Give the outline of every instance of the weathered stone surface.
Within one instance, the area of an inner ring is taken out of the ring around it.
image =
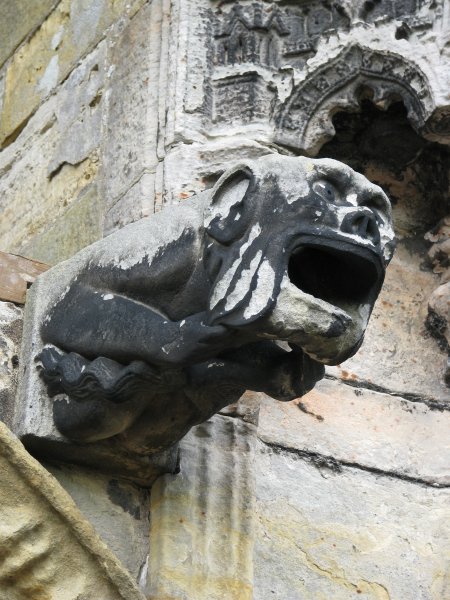
[[[150,503],[149,490],[140,488],[126,481],[112,478],[98,472],[78,468],[74,466],[45,464],[44,465],[70,495],[83,515],[93,526],[95,530],[102,540],[139,584],[140,588],[145,591],[145,575],[149,550],[150,512],[149,514]]]
[[[0,420],[5,421],[11,419],[14,406],[14,401],[18,379],[19,361],[20,343],[22,332],[22,309],[12,303],[4,302],[0,302]]]
[[[355,464],[365,468],[388,472],[403,477],[420,480],[438,486],[450,486],[450,450],[447,443],[450,426],[450,413],[431,409],[425,404],[349,386],[332,380],[323,380],[306,396],[288,403],[276,403],[265,398],[260,407],[258,436],[266,443],[311,454],[317,454],[343,464]]]
[[[257,527],[254,570],[254,598],[260,600],[273,597],[285,600],[296,600],[300,598],[344,600],[355,597],[371,600],[418,600],[441,600],[450,594],[450,561],[448,553],[450,530],[449,489],[439,490],[350,468],[336,472],[324,465],[318,467],[296,456],[294,452],[275,452],[263,446],[255,461],[256,483],[256,504],[255,508]]]
[[[97,185],[95,183],[82,190],[77,198],[69,207],[64,214],[59,217],[46,229],[41,233],[36,234],[31,241],[22,247],[21,251],[26,255],[53,265],[68,259],[81,249],[91,244],[102,237],[102,205],[98,193]]]
[[[144,173],[137,183],[135,183],[106,213],[104,219],[103,234],[107,235],[131,223],[148,216],[154,212],[155,198],[155,174]]]
[[[249,0],[217,6],[207,0],[197,1],[173,2],[172,15],[171,43],[183,58],[168,63],[169,83],[164,134],[165,149],[179,142],[204,142],[211,137],[229,137],[246,134],[253,139],[273,141],[311,153],[317,151],[322,143],[333,134],[331,119],[337,106],[348,108],[357,104],[355,97],[364,86],[373,91],[374,100],[381,105],[389,104],[393,97],[401,97],[408,109],[411,121],[436,139],[436,132],[443,139],[449,139],[447,90],[449,83],[446,66],[447,56],[440,51],[440,32],[444,21],[442,2],[411,2],[398,4],[387,2],[369,6],[363,1],[325,5],[317,0],[304,6],[294,2],[253,2]],[[439,78],[432,63],[447,74]]]
[[[0,226],[1,249],[9,251],[20,251],[30,243],[34,237],[50,227],[78,197],[86,209],[88,197],[92,199],[92,209],[95,214],[96,196],[91,193],[84,195],[95,178],[98,168],[98,156],[96,148],[99,144],[101,103],[96,103],[102,88],[103,50],[100,45],[72,74],[60,89],[58,94],[52,97],[37,111],[20,137],[20,147],[12,146],[4,150],[0,156],[0,167],[3,217]],[[75,243],[70,240],[64,240],[65,248],[51,250],[57,255],[66,256],[79,243],[84,243],[81,239]],[[97,236],[98,225],[89,226],[89,232],[80,233],[80,237],[92,239]],[[45,252],[38,249],[39,255],[43,256]]]
[[[0,4],[0,66],[5,62],[27,35],[33,31],[43,21],[55,4],[57,0],[17,0],[10,2],[6,0]]]
[[[244,138],[238,138],[233,140],[232,144],[222,141],[213,141],[206,144],[179,144],[168,150],[163,163],[162,174],[156,181],[155,210],[159,210],[166,204],[174,204],[187,199],[192,195],[212,187],[228,166],[250,158],[258,158],[273,153],[272,149],[260,143]]]
[[[0,121],[0,145],[26,124],[28,118],[55,87],[66,78],[75,65],[88,51],[92,50],[104,35],[107,28],[119,18],[133,13],[145,0],[137,0],[131,3],[121,0],[113,3],[96,0],[90,2],[62,0],[34,34],[15,54],[8,66],[6,77],[4,103]]]
[[[48,173],[50,177],[65,163],[75,165],[93,153],[100,144],[101,126],[103,111],[103,97],[105,80],[106,56],[106,42],[101,42],[81,63],[71,74],[68,79],[59,90],[55,110],[56,126],[59,132],[59,140],[48,166]]]
[[[425,327],[425,321],[428,310],[428,299],[439,283],[437,276],[428,270],[420,269],[421,256],[409,251],[407,245],[400,244],[387,271],[384,285],[365,335],[365,341],[357,355],[339,367],[328,369],[333,375],[354,381],[362,380],[399,393],[412,393],[446,402],[449,400],[449,393],[443,379],[446,361],[446,353],[440,349]]]
[[[214,600],[251,600],[253,575],[254,510],[253,499],[254,493],[253,464],[254,456],[254,426],[230,417],[218,416],[193,429],[183,441],[180,450],[180,474],[161,477],[153,486],[151,496],[150,597],[155,600],[177,599]]]
[[[102,179],[104,188],[102,192],[106,203],[106,211],[111,208],[130,188],[141,180],[144,173],[154,173],[158,162],[156,154],[160,94],[164,89],[161,79],[165,74],[160,71],[160,57],[163,50],[161,42],[163,16],[168,17],[168,9],[161,0],[155,0],[143,7],[126,26],[117,33],[109,47],[108,60],[109,68],[106,94],[107,110],[104,132],[103,165]]]
[[[18,440],[0,422],[0,463],[2,474],[2,484],[0,488],[0,535],[2,562],[0,569],[0,597],[5,600],[13,600],[59,598],[66,600],[117,600],[143,600],[144,598],[131,577],[114,556],[100,540],[90,524],[81,514],[69,496],[49,473],[26,452]]]

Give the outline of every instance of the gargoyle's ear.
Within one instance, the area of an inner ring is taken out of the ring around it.
[[[246,166],[240,166],[235,168],[232,172],[226,172],[218,181],[212,190],[210,203],[205,216],[205,226],[209,235],[220,243],[226,244],[233,240],[240,238],[246,228],[246,220],[245,200],[254,183],[254,177],[252,171]]]

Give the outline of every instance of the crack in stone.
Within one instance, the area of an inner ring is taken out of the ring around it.
[[[373,474],[400,480],[437,489],[450,489],[450,484],[436,482],[417,477],[410,476],[406,474],[396,472],[344,460],[339,460],[331,456],[321,454],[313,451],[291,448],[269,441],[258,435],[258,439],[268,448],[277,454],[291,454],[312,464],[319,469],[327,469],[335,473],[342,473],[344,468],[353,468]]]
[[[450,404],[446,402],[437,400],[431,397],[415,393],[394,391],[379,385],[363,380],[358,381],[341,379],[332,375],[326,374],[324,379],[340,382],[351,387],[373,391],[400,398],[407,401],[420,403],[424,404],[432,410],[436,410],[440,412],[445,412],[450,411]]]
[[[390,600],[391,597],[386,587],[378,583],[365,580],[361,580],[356,584],[349,580],[342,568],[341,570],[342,575],[317,564],[309,554],[298,544],[298,543],[294,543],[300,553],[303,557],[305,563],[309,569],[321,576],[325,577],[331,581],[340,585],[352,592],[361,593],[373,593],[373,598],[380,600]]]

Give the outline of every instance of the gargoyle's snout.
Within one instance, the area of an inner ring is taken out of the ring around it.
[[[344,233],[351,233],[368,240],[375,245],[380,244],[380,234],[378,224],[375,216],[370,209],[364,207],[360,207],[344,216],[341,226],[341,231]]]

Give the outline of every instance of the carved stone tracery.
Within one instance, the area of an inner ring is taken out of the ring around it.
[[[278,108],[273,118],[277,128],[275,138],[277,142],[293,147],[302,148],[314,153],[333,132],[331,121],[331,113],[338,106],[345,108],[355,108],[358,104],[358,90],[364,87],[372,89],[374,102],[387,104],[393,98],[401,98],[408,110],[409,119],[418,130],[422,128],[433,104],[432,94],[425,76],[414,64],[395,54],[382,53],[355,45],[342,51],[335,59],[313,73],[295,89],[285,103]]]
[[[437,141],[450,138],[448,111],[443,107],[436,109],[427,77],[415,63],[397,53],[363,47],[357,43],[344,47],[339,55],[320,66],[294,87],[287,99],[281,89],[287,90],[295,79],[294,75],[302,73],[307,67],[306,61],[313,57],[323,36],[338,31],[349,31],[357,22],[392,21],[399,23],[395,39],[407,38],[413,30],[434,26],[442,8],[440,4],[416,0],[401,2],[385,0],[377,2],[334,3],[312,2],[291,3],[241,2],[211,11],[213,56],[210,61],[209,100],[209,116],[214,124],[247,124],[258,122],[276,125],[275,142],[314,154],[333,133],[330,115],[338,108],[356,108],[361,87],[369,89],[377,106],[386,106],[400,98],[408,110],[408,116],[414,128],[430,140]]]

